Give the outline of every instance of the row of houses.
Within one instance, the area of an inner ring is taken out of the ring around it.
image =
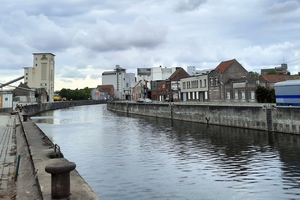
[[[102,84],[96,88],[101,92],[105,91],[111,96],[118,99],[136,100],[139,98],[149,98],[158,101],[163,101],[167,98],[177,101],[189,101],[212,102],[224,101],[227,102],[256,102],[255,92],[258,86],[273,87],[276,82],[299,79],[299,75],[289,75],[286,63],[280,67],[276,67],[272,70],[279,70],[280,73],[272,74],[268,73],[271,69],[261,69],[261,75],[254,75],[246,70],[235,58],[227,61],[222,61],[219,65],[212,69],[206,70],[197,70],[192,66],[187,66],[187,71],[181,67],[165,68],[161,67],[145,68],[138,68],[136,78],[134,73],[126,74],[126,70],[117,65],[115,71],[104,72],[102,75]]]

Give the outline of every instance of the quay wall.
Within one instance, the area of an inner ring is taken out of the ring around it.
[[[76,106],[88,105],[101,104],[106,104],[107,101],[105,100],[82,100],[78,101],[62,101],[50,102],[46,103],[25,105],[23,106],[23,110],[22,112],[30,116],[34,115],[38,113],[46,111],[51,110],[61,109]]]
[[[32,166],[34,169],[38,169],[35,178],[37,183],[36,186],[41,196],[34,199],[52,199],[51,196],[51,175],[45,171],[45,167],[49,164],[54,164],[58,162],[68,162],[67,158],[50,158],[49,155],[55,153],[55,146],[51,140],[47,136],[30,118],[22,121],[20,115],[26,115],[31,116],[45,111],[66,108],[76,106],[88,105],[101,104],[106,104],[106,101],[97,101],[89,100],[85,101],[72,101],[50,102],[49,103],[24,105],[23,106],[22,112],[18,113],[23,135],[27,146],[29,150],[30,158],[32,162]],[[97,195],[93,190],[83,178],[76,169],[70,172],[70,180],[71,194],[68,199],[89,199],[98,200],[100,199]],[[20,184],[27,184],[22,182],[21,183],[19,179]]]
[[[130,102],[108,102],[107,107],[110,111],[124,112],[122,113],[150,116],[154,117],[167,118],[174,120],[178,120],[195,122],[219,125],[244,128],[261,130],[295,134],[300,134],[300,107],[278,107],[274,104],[246,104],[242,105],[210,104],[191,104],[169,103],[147,103],[149,104]]]

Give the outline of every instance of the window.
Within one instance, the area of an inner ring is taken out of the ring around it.
[[[183,82],[183,89],[186,89],[186,82]]]
[[[210,86],[213,86],[213,78],[210,78]]]
[[[200,89],[202,86],[202,80],[200,80]]]
[[[40,86],[47,86],[47,83],[41,83]]]
[[[162,88],[165,88],[165,84],[164,85],[163,83]]]
[[[253,101],[255,98],[255,92],[254,91],[250,91],[250,96]]]
[[[235,99],[238,99],[238,92],[235,92]]]
[[[215,78],[215,86],[218,86],[218,78]]]
[[[245,92],[243,90],[241,93],[242,99],[245,99]]]
[[[206,79],[204,79],[204,87],[206,87]]]
[[[227,99],[230,99],[230,92],[227,92]]]

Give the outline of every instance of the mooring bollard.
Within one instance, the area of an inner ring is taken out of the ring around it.
[[[76,164],[72,162],[64,161],[60,161],[55,163],[47,165],[44,170],[48,173],[51,173],[51,195],[53,199],[57,199],[66,198],[70,196],[70,172],[76,168]]]
[[[28,117],[28,115],[27,114],[23,114],[25,115],[21,115],[23,116],[23,120],[24,122],[27,121]]]

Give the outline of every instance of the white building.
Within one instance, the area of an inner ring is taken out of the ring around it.
[[[115,94],[116,98],[123,99],[131,99],[132,91],[133,86],[134,88],[135,82],[135,74],[133,73],[126,73],[126,69],[121,68],[119,65],[116,65],[116,67],[114,71],[107,71],[102,73],[102,85],[113,85],[115,90]]]
[[[169,78],[176,70],[176,67],[166,68],[166,67],[164,68],[160,66],[161,67],[143,68],[137,68],[137,82],[142,81],[147,81],[147,82],[159,80],[165,80]]]
[[[181,86],[182,101],[198,101],[203,102],[208,101],[208,74],[204,74],[204,75],[195,76],[187,78],[181,79]]]
[[[24,67],[24,82],[31,88],[44,88],[47,92],[49,99],[49,101],[53,101],[54,93],[54,85],[55,63],[55,55],[51,53],[33,53],[33,67]]]

